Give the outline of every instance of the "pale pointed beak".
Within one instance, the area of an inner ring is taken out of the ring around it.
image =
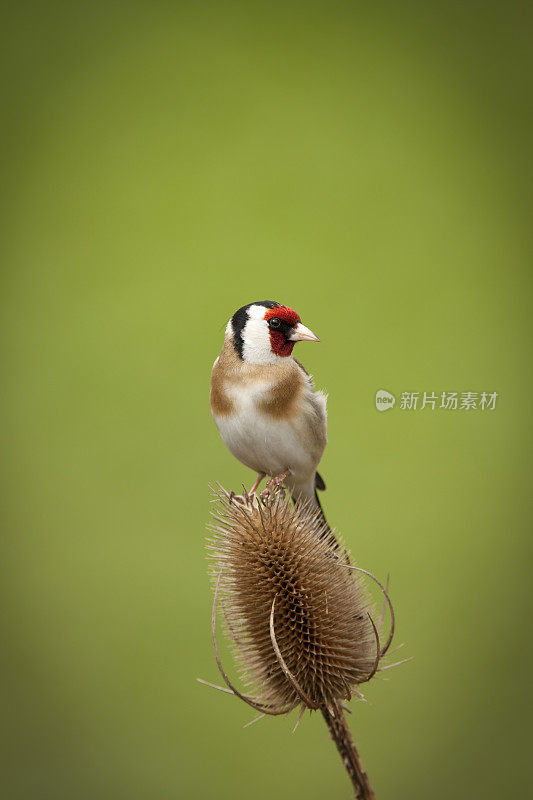
[[[298,323],[294,331],[289,338],[292,341],[312,341],[319,342],[320,340],[314,333],[301,323]]]

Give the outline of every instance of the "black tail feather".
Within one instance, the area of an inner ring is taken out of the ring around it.
[[[317,472],[316,471],[315,478],[315,488],[321,491],[325,491],[326,489],[326,485],[321,475]]]

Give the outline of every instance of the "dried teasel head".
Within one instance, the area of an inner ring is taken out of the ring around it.
[[[373,615],[373,608],[361,574],[372,577],[381,586],[392,615],[392,608],[386,591],[372,575],[351,565],[346,551],[341,547],[332,548],[326,529],[321,539],[320,521],[315,511],[306,505],[291,505],[279,491],[261,499],[245,497],[238,503],[222,489],[217,495],[217,505],[208,545],[215,596],[213,610],[213,636],[217,663],[229,690],[264,714],[284,714],[299,705],[312,709],[331,709],[358,693],[358,686],[373,676],[392,639],[393,621],[386,641],[382,644]],[[235,689],[223,669],[218,653],[215,630],[217,604],[222,608],[227,632],[232,640],[244,683],[253,694],[244,694]]]

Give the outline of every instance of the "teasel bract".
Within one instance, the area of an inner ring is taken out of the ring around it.
[[[289,503],[281,486],[267,490],[259,497],[245,494],[238,497],[219,486],[208,547],[214,595],[212,618],[212,634],[216,660],[227,689],[263,715],[280,715],[301,706],[300,719],[306,709],[319,710],[324,717],[356,792],[356,797],[369,800],[374,794],[362,765],[344,716],[344,703],[354,696],[361,697],[359,686],[374,677],[390,645],[394,630],[394,614],[387,589],[368,572],[351,564],[347,551],[321,522],[320,515],[310,505]],[[245,689],[241,691],[234,686],[221,663],[216,636],[217,607],[221,610],[227,635],[231,640]],[[383,617],[375,622],[372,600],[363,580],[370,579],[380,585],[391,619],[388,636],[382,642],[379,631]]]

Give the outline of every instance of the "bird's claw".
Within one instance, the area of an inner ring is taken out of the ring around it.
[[[234,502],[242,505],[246,505],[246,499],[244,495],[237,495],[232,489],[229,493],[229,498],[228,498],[230,503]]]
[[[260,497],[263,502],[273,498],[278,492],[281,496],[285,500],[286,492],[286,488],[284,485],[284,481],[290,473],[289,469],[277,476],[274,476],[267,482],[266,487],[261,493]]]
[[[254,505],[254,502],[256,502],[258,497],[257,493],[252,491],[248,492],[243,483],[243,490],[242,494],[236,494],[232,489],[229,493],[229,503],[234,502],[240,505],[250,507]]]
[[[242,506],[251,507],[258,503],[266,505],[272,502],[278,493],[285,500],[287,490],[284,484],[286,477],[290,474],[290,470],[288,469],[279,475],[273,477],[268,481],[264,490],[260,492],[252,490],[248,492],[243,483],[243,490],[241,494],[237,494],[232,489],[228,494],[228,499],[230,503],[235,503]]]

